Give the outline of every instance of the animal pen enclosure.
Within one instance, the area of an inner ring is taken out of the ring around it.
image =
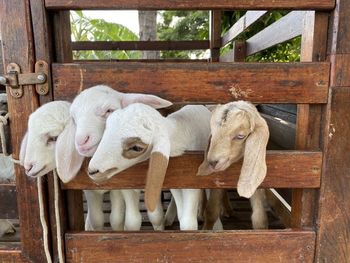
[[[268,174],[261,187],[265,188],[292,189],[291,211],[275,190],[269,193],[269,202],[285,227],[266,231],[238,230],[185,232],[180,231],[149,232],[84,232],[82,189],[144,189],[147,165],[143,163],[122,173],[103,184],[97,186],[82,172],[70,183],[61,185],[59,205],[63,235],[57,239],[54,206],[53,178],[49,175],[43,186],[45,215],[48,222],[49,250],[57,263],[57,241],[61,237],[66,262],[188,262],[350,262],[349,227],[350,213],[347,201],[350,197],[348,176],[350,161],[348,137],[350,118],[350,30],[350,0],[271,1],[197,1],[142,1],[102,0],[98,1],[38,0],[0,0],[0,13],[4,71],[10,79],[17,74],[20,85],[15,85],[9,78],[7,87],[11,134],[14,158],[18,158],[20,143],[25,131],[28,117],[38,106],[53,100],[71,100],[80,90],[102,83],[121,91],[151,93],[180,104],[199,103],[203,104],[222,103],[243,99],[258,104],[297,103],[295,150],[269,150],[267,156]],[[210,39],[206,41],[71,42],[69,10],[83,10],[87,9],[190,10],[210,10]],[[0,186],[1,189],[16,189],[21,238],[20,245],[1,242],[0,262],[46,262],[42,227],[40,222],[37,185],[34,179],[26,177],[20,166],[16,166],[16,184]],[[171,159],[163,188],[236,188],[240,164],[236,164],[224,172],[209,177],[197,177],[196,172],[203,158],[203,153],[190,153]],[[211,49],[210,61],[157,60],[153,61],[72,61],[72,50],[173,50]],[[301,35],[301,63],[244,63],[245,57]],[[292,10],[286,16],[245,41],[235,39],[272,9]],[[225,33],[221,34],[220,24],[221,10],[251,10]],[[21,81],[23,74],[40,72],[40,62],[47,63],[47,93],[36,82]],[[234,47],[227,53],[220,57],[220,48],[232,42]],[[10,63],[16,63],[21,71],[14,73]],[[23,92],[22,96],[16,98],[16,91]]]

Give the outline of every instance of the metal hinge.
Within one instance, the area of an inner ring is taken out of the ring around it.
[[[35,63],[35,73],[27,73],[21,74],[21,69],[16,63],[12,63],[8,64],[7,69],[7,74],[0,76],[0,84],[4,85],[8,85],[10,89],[10,93],[13,97],[18,98],[22,97],[23,93],[23,89],[22,85],[36,85],[36,92],[40,95],[46,95],[49,91],[49,87],[47,79],[48,73],[48,64],[44,61],[40,60]]]

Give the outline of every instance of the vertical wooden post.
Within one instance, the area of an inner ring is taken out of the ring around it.
[[[213,10],[211,12],[210,10],[209,29],[210,48],[211,54],[211,62],[219,62],[221,43],[221,11]]]
[[[4,67],[12,62],[16,63],[20,66],[22,73],[28,73],[33,72],[35,59],[32,27],[30,13],[30,6],[28,0],[0,0],[0,13],[3,57]],[[21,231],[21,236],[22,254],[33,262],[46,262],[44,250],[43,233],[40,221],[38,194],[36,180],[26,176],[17,164],[15,169],[16,175],[17,197]],[[27,126],[27,121],[29,114],[37,108],[39,104],[35,89],[33,85],[23,85],[24,95],[18,99],[11,96],[9,90],[7,90],[12,138],[13,152],[13,157],[18,159],[20,144]],[[46,195],[44,194],[44,200]]]
[[[326,56],[327,36],[327,32],[324,28],[328,28],[328,14],[324,13],[320,13],[313,11],[309,11],[304,18],[304,24],[302,36],[301,53],[301,62],[324,61]],[[297,109],[296,144],[294,148],[301,150],[317,150],[320,146],[320,137],[322,108],[320,105],[298,104]],[[314,226],[316,210],[317,197],[317,193],[315,190],[307,189],[294,189],[292,195],[292,211],[291,226],[297,228],[309,228]]]
[[[323,162],[319,206],[317,243],[316,252],[316,261],[324,263],[327,262],[337,263],[344,262],[350,262],[350,208],[349,204],[350,196],[350,181],[349,177],[350,165],[350,145],[349,141],[350,129],[350,46],[350,29],[349,31],[350,19],[349,13],[350,7],[350,0],[337,0],[335,9],[331,17],[329,32],[328,50],[331,63],[331,77],[329,98],[325,115],[325,126],[323,132]]]
[[[70,15],[69,11],[60,11],[54,14],[55,45],[56,61],[62,63],[71,63],[73,60],[71,41]],[[68,226],[70,230],[80,231],[84,229],[84,221],[83,198],[83,194],[81,190],[68,190],[65,195],[66,199],[67,214]]]

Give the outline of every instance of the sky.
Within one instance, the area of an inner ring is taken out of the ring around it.
[[[107,21],[108,22],[118,23],[122,25],[127,27],[136,34],[138,35],[139,33],[138,16],[138,11],[134,10],[136,11],[83,11],[83,13],[87,16],[91,18],[99,19],[103,19]]]

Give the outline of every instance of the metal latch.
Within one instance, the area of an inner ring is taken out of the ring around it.
[[[4,85],[8,85],[10,88],[10,93],[14,98],[19,98],[23,96],[23,89],[22,85],[36,85],[36,92],[41,95],[46,95],[49,91],[49,86],[47,81],[48,71],[48,64],[44,61],[40,60],[35,63],[35,73],[27,73],[21,74],[21,69],[16,63],[12,63],[8,64],[7,69],[7,74],[0,76],[0,84]]]

